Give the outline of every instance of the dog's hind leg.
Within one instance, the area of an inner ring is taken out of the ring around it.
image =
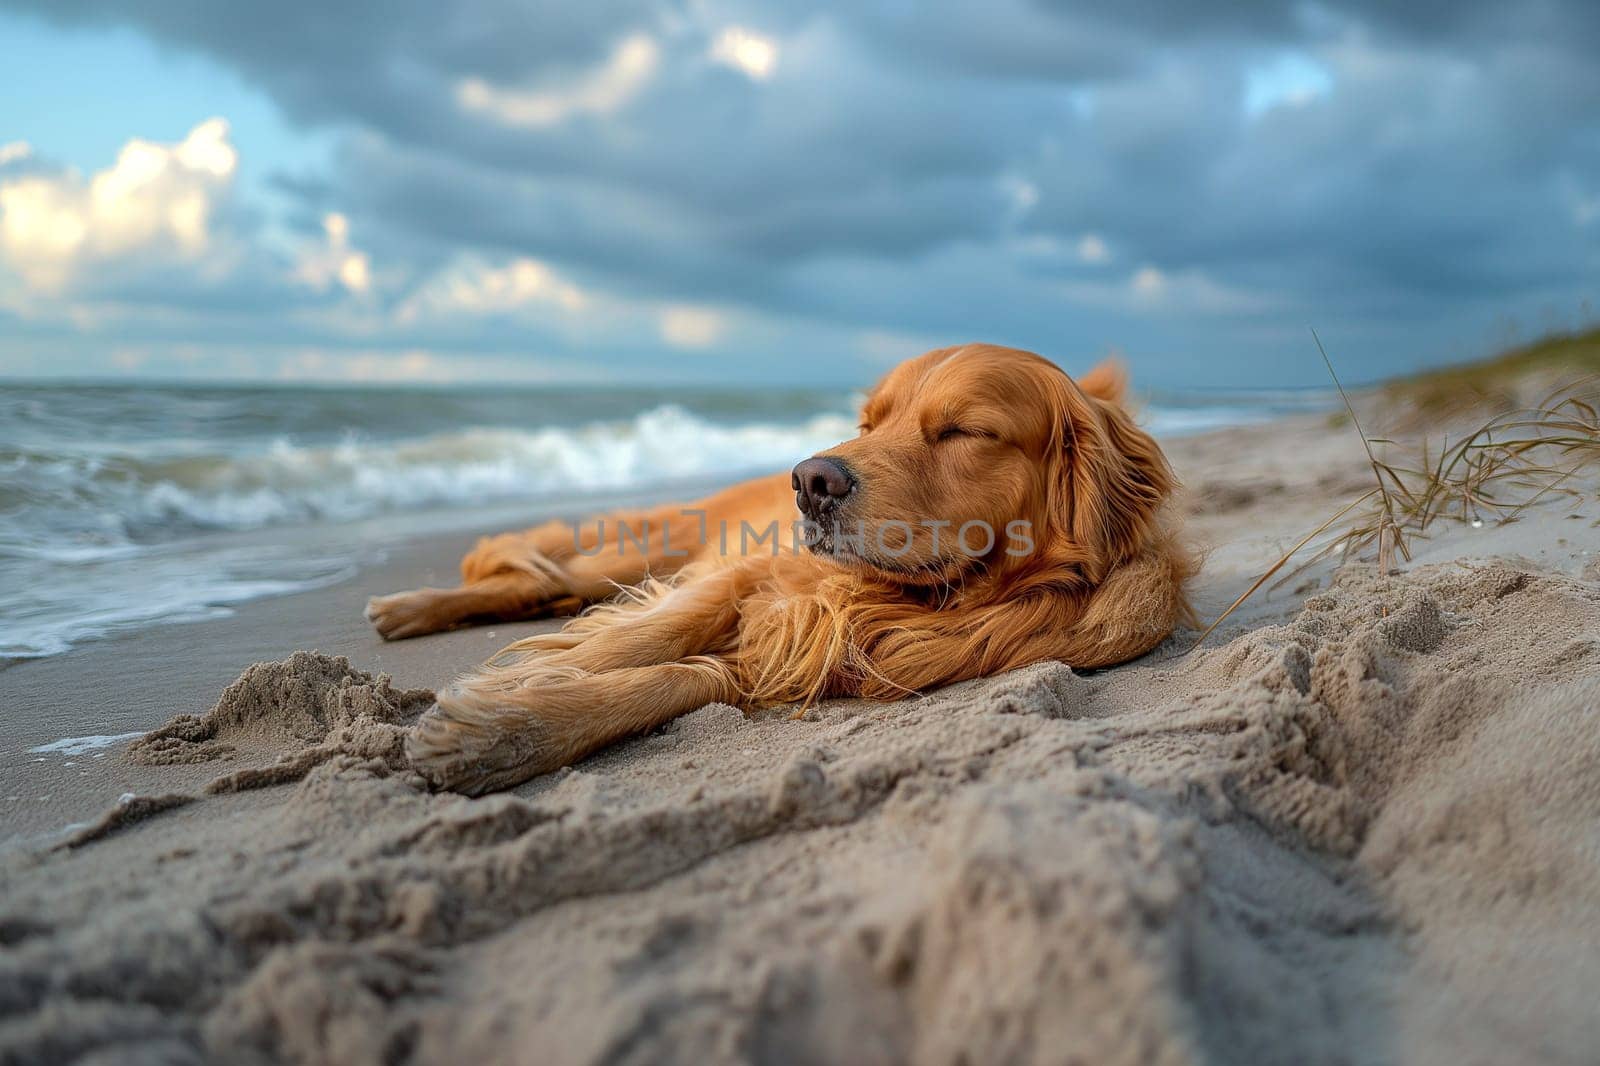
[[[370,599],[365,614],[385,639],[401,639],[481,622],[522,620],[575,614],[587,604],[603,600],[652,573],[669,574],[682,564],[682,556],[661,550],[663,521],[650,513],[637,516],[609,517],[587,523],[550,522],[533,529],[482,538],[461,562],[463,584],[454,588],[423,588]],[[645,537],[653,529],[655,544]]]
[[[792,497],[786,476],[745,482],[701,501],[607,514],[576,522],[552,521],[527,530],[482,538],[461,562],[462,585],[454,589],[426,588],[371,598],[365,614],[384,638],[399,639],[480,622],[506,621],[575,614],[588,604],[606,600],[649,577],[665,579],[696,560],[743,554],[747,525],[768,536],[768,548],[775,551],[791,517]]]
[[[398,640],[487,621],[510,621],[576,613],[585,601],[561,593],[558,584],[537,574],[509,571],[454,588],[423,588],[369,599],[364,615],[385,639]]]
[[[461,562],[462,585],[452,588],[422,588],[369,599],[365,615],[385,639],[402,639],[479,622],[517,620],[576,613],[588,600],[572,585],[562,561],[577,554],[573,525],[555,520],[529,530],[482,538]]]

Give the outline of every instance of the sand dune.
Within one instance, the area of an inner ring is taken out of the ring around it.
[[[426,793],[394,742],[427,697],[310,652],[249,670],[209,715],[180,718],[121,754],[189,774],[174,791],[123,800],[98,823],[6,863],[0,881],[0,1061],[319,1062],[1581,1062],[1600,1047],[1593,991],[1600,951],[1600,579],[1593,525],[1558,510],[1477,538],[1442,534],[1400,575],[1362,564],[1311,574],[1311,591],[1256,602],[1209,645],[1186,655],[1188,633],[1136,664],[1085,676],[1051,663],[893,704],[831,701],[799,721],[712,705],[570,769],[483,801]],[[1303,446],[1240,465],[1240,435],[1187,450],[1189,483],[1223,486],[1196,525],[1215,545],[1201,599],[1225,602],[1274,544],[1358,476],[1346,447],[1302,422]]]

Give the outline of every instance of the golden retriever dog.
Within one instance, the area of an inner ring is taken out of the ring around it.
[[[567,614],[599,602],[560,630],[515,642],[478,670],[444,689],[408,739],[411,762],[437,787],[481,794],[569,764],[606,745],[717,700],[747,708],[841,696],[893,699],[1050,659],[1081,668],[1107,667],[1145,654],[1190,616],[1184,586],[1193,566],[1165,512],[1175,482],[1160,448],[1124,409],[1121,368],[1106,363],[1076,381],[1044,358],[1019,350],[976,344],[930,352],[899,365],[873,390],[862,410],[859,436],[801,462],[789,473],[741,484],[695,503],[547,525],[484,539],[462,562],[463,585],[373,598],[366,613],[385,638],[407,637],[473,622]]]

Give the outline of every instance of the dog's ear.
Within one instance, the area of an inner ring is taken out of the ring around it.
[[[1052,520],[1087,561],[1083,564],[1090,579],[1099,582],[1109,569],[1130,559],[1140,551],[1155,528],[1157,511],[1174,487],[1174,478],[1162,452],[1152,437],[1136,425],[1119,403],[1087,393],[1082,387],[1064,380],[1058,392],[1061,433],[1052,473]],[[1117,396],[1126,380],[1119,367],[1101,366],[1088,376],[1105,373],[1095,384],[1102,389],[1114,374]]]
[[[1128,383],[1128,374],[1125,366],[1119,358],[1111,357],[1102,361],[1076,380],[1079,387],[1087,396],[1121,406],[1124,402]]]

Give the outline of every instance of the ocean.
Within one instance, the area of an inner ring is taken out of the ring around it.
[[[855,433],[857,396],[844,391],[761,389],[223,387],[0,384],[0,661],[58,654],[81,642],[142,626],[220,617],[246,601],[346,581],[383,558],[387,547],[422,533],[449,530],[489,532],[625,496],[668,496],[782,468]],[[1151,394],[1141,420],[1157,437],[1168,438],[1330,406],[1325,393],[1263,392]]]

